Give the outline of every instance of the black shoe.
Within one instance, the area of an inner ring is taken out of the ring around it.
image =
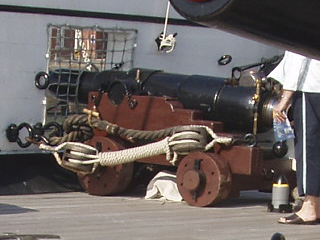
[[[287,217],[280,218],[278,221],[278,223],[285,224],[291,224],[308,225],[312,225],[319,224],[320,222],[320,220],[318,219],[310,221],[305,221],[296,214],[293,214]]]

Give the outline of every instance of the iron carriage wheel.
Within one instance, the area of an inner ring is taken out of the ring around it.
[[[112,166],[98,166],[96,170],[92,173],[77,173],[78,178],[81,185],[85,191],[92,195],[98,195],[102,196],[107,195],[113,195],[118,194],[126,190],[130,184],[132,180],[134,171],[134,167],[133,163],[128,163]],[[94,137],[86,143],[94,147],[99,146],[100,150],[104,152],[107,151],[116,151],[124,149],[124,146],[120,143],[112,139],[104,137]]]

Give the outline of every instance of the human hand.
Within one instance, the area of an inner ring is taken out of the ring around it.
[[[278,122],[282,122],[286,120],[287,117],[286,112],[290,104],[293,93],[292,91],[284,90],[284,91],[279,102],[273,109],[273,116],[274,120]]]

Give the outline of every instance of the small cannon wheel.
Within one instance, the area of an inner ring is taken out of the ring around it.
[[[79,181],[82,186],[89,194],[102,196],[107,195],[113,195],[118,194],[126,190],[131,182],[133,177],[134,169],[133,163],[128,163],[112,166],[98,166],[96,170],[92,173],[77,173]],[[90,140],[87,143],[92,146],[97,148],[102,151],[115,151],[124,149],[123,145],[111,139],[104,137],[95,137]]]
[[[231,174],[226,162],[218,155],[213,153],[193,152],[182,159],[177,170],[177,183],[179,191],[183,198],[189,205],[202,207],[214,205],[222,200],[227,198],[231,189]]]

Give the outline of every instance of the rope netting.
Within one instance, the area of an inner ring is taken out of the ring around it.
[[[133,65],[133,56],[137,38],[137,29],[108,28],[104,28],[97,26],[87,26],[59,25],[49,24],[47,29],[48,33],[47,66],[46,73],[50,72],[59,76],[57,82],[50,83],[51,89],[55,89],[54,98],[48,92],[46,106],[47,110],[46,114],[47,122],[55,121],[60,122],[68,115],[81,113],[84,106],[77,101],[79,82],[79,77],[83,71],[101,71],[115,69],[126,71],[132,69]]]

